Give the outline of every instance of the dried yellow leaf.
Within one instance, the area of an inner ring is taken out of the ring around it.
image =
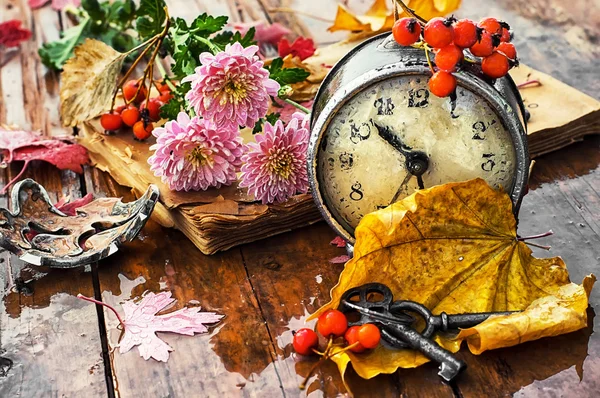
[[[384,209],[364,216],[355,232],[356,241],[354,258],[347,263],[338,283],[331,291],[332,301],[311,316],[316,317],[329,308],[337,308],[343,293],[350,288],[373,282],[383,283],[390,287],[395,299],[413,300],[424,304],[435,314],[443,312],[450,314],[476,312],[524,310],[521,314],[491,318],[476,327],[464,330],[457,336],[439,334],[435,340],[453,353],[459,350],[462,340],[466,339],[472,352],[477,354],[489,349],[509,346],[536,339],[571,332],[587,325],[586,311],[589,293],[595,280],[593,276],[586,277],[582,285],[571,284],[564,261],[560,257],[536,259],[525,243],[517,239],[515,218],[512,213],[512,203],[508,194],[492,189],[482,178],[465,182],[451,183],[420,191]],[[361,354],[345,352],[333,357],[343,375],[349,361],[361,377],[370,378],[382,373],[392,373],[398,368],[416,367],[428,361],[425,356],[412,350],[392,350],[379,346],[375,351]]]
[[[111,47],[100,41],[88,38],[74,50],[74,56],[65,63],[61,76],[60,103],[60,113],[63,124],[68,127],[72,127],[82,122],[93,118],[110,109],[111,102],[119,73],[126,55],[116,51]]]
[[[342,30],[349,31],[355,33],[376,33],[392,29],[394,22],[393,10],[387,8],[386,0],[375,0],[368,11],[363,15],[357,15],[343,5],[339,4],[333,25],[327,29],[332,32]],[[460,6],[461,0],[415,0],[404,2],[414,10],[416,14],[427,20],[436,17],[445,15],[451,13]]]

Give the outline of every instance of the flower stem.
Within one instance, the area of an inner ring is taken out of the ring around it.
[[[410,16],[416,19],[423,24],[426,24],[428,21],[418,15],[401,0],[395,0],[395,3],[399,5],[403,10],[405,12]]]
[[[172,92],[176,90],[176,86],[171,82],[164,67],[160,61],[161,60],[157,60],[156,62],[158,70],[162,77],[164,82],[168,85]]]
[[[91,302],[105,307],[112,311],[116,316],[123,329],[125,329],[125,324],[116,309],[108,304],[102,302],[89,297],[85,296],[81,294],[78,294],[77,297],[83,300]]]
[[[310,114],[311,112],[309,109],[292,100],[288,98],[289,99],[284,99],[284,103],[285,102],[293,106],[298,109],[307,114]]]
[[[424,46],[424,47],[426,58],[428,64],[432,74],[436,73],[435,72],[434,68],[431,61],[429,53],[429,49],[427,45]]]
[[[197,39],[197,40],[207,45],[212,53],[215,55],[219,53],[221,51],[219,47],[218,47],[208,39],[199,36],[195,38]]]

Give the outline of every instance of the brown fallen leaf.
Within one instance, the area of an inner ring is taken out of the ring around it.
[[[517,238],[515,218],[512,213],[512,203],[508,195],[492,189],[482,178],[465,182],[447,184],[420,191],[384,209],[364,216],[355,232],[356,238],[354,258],[346,264],[338,283],[331,291],[332,300],[310,317],[315,318],[329,308],[337,308],[342,294],[350,288],[373,282],[384,283],[390,287],[395,299],[413,300],[425,304],[434,314],[524,310],[523,313],[493,318],[458,335],[438,334],[435,340],[453,353],[459,350],[462,340],[466,339],[472,352],[478,354],[488,349],[510,346],[543,337],[571,332],[587,326],[588,296],[596,277],[587,276],[581,286],[570,282],[565,263],[560,257],[536,259],[526,244]],[[392,373],[398,368],[416,367],[429,360],[414,350],[391,350],[380,346],[372,352],[360,354],[345,352],[333,357],[343,375],[349,362],[362,378],[371,378],[381,373]]]
[[[356,14],[343,5],[339,4],[333,25],[327,29],[332,32],[343,30],[349,31],[355,33],[369,33],[373,34],[385,31],[391,29],[394,23],[394,14],[393,9],[388,9],[386,0],[375,0],[368,11],[363,15]],[[454,11],[460,6],[461,0],[415,0],[404,2],[414,10],[416,14],[428,20],[435,17],[446,15]]]
[[[68,127],[72,127],[82,122],[93,118],[110,109],[111,103],[117,80],[124,60],[127,55],[116,51],[111,47],[100,41],[88,38],[74,50],[74,56],[65,63],[61,77],[60,102],[60,113],[63,124]]]

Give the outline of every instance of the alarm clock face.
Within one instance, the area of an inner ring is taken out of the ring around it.
[[[483,98],[464,88],[458,86],[456,102],[432,95],[427,89],[427,76],[407,75],[378,82],[349,99],[338,111],[329,124],[318,149],[317,158],[317,176],[324,201],[334,217],[347,230],[353,230],[364,215],[404,198],[417,190],[449,182],[462,181],[479,177],[485,179],[490,185],[510,191],[512,187],[516,170],[516,155],[510,134],[494,110]]]

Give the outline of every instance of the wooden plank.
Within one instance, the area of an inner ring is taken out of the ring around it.
[[[0,353],[3,373],[0,379],[0,396],[80,396],[101,397],[107,394],[96,309],[75,297],[78,293],[93,295],[91,275],[82,269],[66,270],[51,270],[30,266],[5,252],[0,255],[0,283],[3,300],[0,304]],[[46,72],[37,55],[37,49],[42,42],[58,38],[58,15],[48,7],[32,12],[26,1],[1,0],[2,17],[19,19],[33,31],[33,39],[21,44],[14,57],[0,69],[0,123],[14,124],[23,129],[39,130],[47,136],[65,135],[58,119],[58,90],[57,75]],[[66,195],[76,198],[80,196],[79,177],[73,172],[61,172],[42,162],[34,162],[22,178],[33,178],[45,186],[53,200]],[[1,170],[0,177],[2,187],[18,172],[23,163]],[[0,196],[0,206],[7,207],[7,195]]]
[[[299,393],[298,386],[307,374],[309,368],[314,364],[313,360],[298,361],[291,345],[292,331],[305,327],[314,327],[315,320],[305,324],[305,318],[329,301],[329,291],[336,284],[343,265],[329,263],[329,259],[345,253],[344,249],[337,248],[328,244],[336,235],[324,222],[292,233],[283,235],[265,240],[262,245],[246,245],[241,249],[253,289],[256,294],[272,338],[276,346],[277,360],[276,365],[287,395],[295,396]],[[408,396],[453,397],[452,389],[448,385],[441,383],[437,375],[436,366],[430,365],[414,369],[402,370],[393,375],[383,375],[370,380],[364,380],[350,370],[346,378],[351,390],[357,397],[371,395],[376,389],[378,397]],[[320,388],[326,397],[346,393],[336,366],[332,363],[321,368],[310,380],[307,394]]]
[[[536,255],[546,257],[559,255],[565,260],[573,282],[579,283],[585,275],[593,272],[597,273],[600,256],[600,235],[598,231],[600,208],[600,137],[592,137],[559,152],[541,157],[535,166],[531,181],[532,191],[524,198],[520,219],[519,231],[522,236],[553,230],[555,235],[545,239],[543,243],[553,245],[550,253],[535,248]],[[600,293],[597,288],[591,292],[588,327],[570,334],[526,343],[510,348],[486,352],[479,356],[474,356],[462,351],[461,356],[470,366],[457,384],[463,397],[518,395],[517,396],[588,396],[591,391],[600,391],[600,337],[594,331],[600,327],[600,320],[591,308],[600,306]]]
[[[103,301],[115,306],[123,300],[141,295],[146,290],[155,291],[170,290],[178,301],[176,308],[199,303],[202,308],[223,314],[227,317],[208,334],[192,337],[161,333],[160,337],[175,349],[167,363],[142,360],[136,348],[127,354],[113,353],[112,364],[115,392],[124,397],[135,396],[142,390],[149,396],[186,396],[191,392],[198,396],[281,396],[279,377],[272,362],[274,357],[268,333],[243,265],[239,251],[233,250],[209,257],[201,254],[185,236],[178,231],[163,229],[150,220],[136,241],[121,248],[121,252],[100,264],[99,278]],[[115,184],[109,176],[94,169],[88,181],[88,189],[96,194],[111,196],[123,196],[125,201],[133,200],[131,193]],[[105,312],[110,349],[115,349],[119,334],[115,327],[117,322],[111,312]]]

